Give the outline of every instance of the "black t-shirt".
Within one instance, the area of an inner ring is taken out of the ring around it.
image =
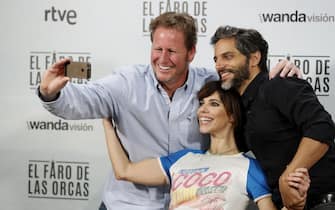
[[[278,181],[280,176],[288,164],[292,159],[296,152],[302,137],[309,137],[328,144],[331,146],[327,154],[310,169],[311,185],[309,190],[309,194],[317,194],[326,192],[335,191],[335,152],[334,148],[335,126],[330,114],[326,112],[318,100],[311,86],[307,81],[296,78],[284,78],[277,77],[269,81],[267,72],[261,72],[256,77],[249,85],[242,97],[246,112],[245,136],[249,149],[253,152],[263,168],[268,179],[269,186],[274,190],[274,194],[278,193]],[[278,198],[278,195],[273,196]]]

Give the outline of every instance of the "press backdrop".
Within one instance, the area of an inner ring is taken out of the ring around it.
[[[1,95],[0,110],[0,208],[17,210],[22,209],[37,210],[52,209],[75,210],[87,210],[96,209],[100,202],[103,185],[111,166],[107,155],[101,120],[87,120],[73,121],[57,118],[43,109],[35,93],[35,89],[39,85],[42,73],[53,63],[63,57],[70,57],[74,60],[92,62],[92,80],[108,75],[118,66],[139,63],[149,63],[150,41],[148,34],[148,26],[151,19],[164,11],[182,11],[190,13],[197,19],[199,41],[197,52],[193,65],[215,67],[212,60],[213,50],[209,43],[210,37],[219,25],[230,25],[254,28],[260,31],[270,44],[270,54],[268,63],[271,68],[278,60],[288,56],[304,72],[304,78],[310,82],[323,105],[335,117],[334,73],[335,45],[335,4],[333,0],[303,0],[299,1],[285,0],[278,1],[258,0],[249,1],[237,0],[177,0],[173,1],[145,0],[125,0],[121,1],[105,0],[94,1],[82,0],[34,0],[30,1],[8,0],[0,0],[0,56],[1,62],[0,91]],[[75,80],[79,83],[84,83],[88,81]]]

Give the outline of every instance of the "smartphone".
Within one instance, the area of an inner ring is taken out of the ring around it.
[[[65,65],[65,71],[64,75],[69,77],[72,78],[86,79],[90,79],[91,77],[91,64],[87,62],[75,62],[71,61]]]

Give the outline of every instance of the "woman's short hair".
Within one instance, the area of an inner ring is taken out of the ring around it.
[[[243,104],[239,93],[236,89],[232,88],[226,90],[221,87],[221,81],[212,81],[207,83],[202,87],[198,93],[198,97],[199,101],[211,95],[216,92],[219,94],[220,99],[224,105],[226,111],[228,115],[233,117],[234,121],[233,123],[234,131],[235,138],[238,149],[242,152],[248,151],[247,148],[244,136],[243,125],[244,127],[245,120]]]

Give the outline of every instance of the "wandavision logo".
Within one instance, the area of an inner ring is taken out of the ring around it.
[[[28,192],[27,193],[29,198],[61,199],[88,200],[89,194],[89,179],[90,181],[89,173],[89,163],[85,162],[59,161],[37,160],[29,160],[28,165],[28,188],[27,186]]]
[[[94,130],[94,126],[85,122],[70,122],[59,119],[58,121],[33,120],[29,121],[26,122],[27,129],[32,131],[35,130],[46,130],[65,131],[74,131],[91,132]]]
[[[51,65],[64,58],[69,58],[74,61],[86,62],[90,62],[91,60],[91,53],[87,52],[65,52],[45,51],[31,51],[29,56],[28,79],[29,84],[28,84],[30,89],[34,90],[37,88],[41,81],[42,77],[42,73],[51,66]],[[71,82],[76,83],[82,84],[83,83],[87,83],[88,80],[84,79],[72,79]]]
[[[307,13],[296,10],[292,12],[272,13],[261,13],[259,14],[259,18],[261,23],[313,23],[334,23],[335,21],[335,17],[334,15],[330,15],[325,12],[316,13],[308,14]]]

